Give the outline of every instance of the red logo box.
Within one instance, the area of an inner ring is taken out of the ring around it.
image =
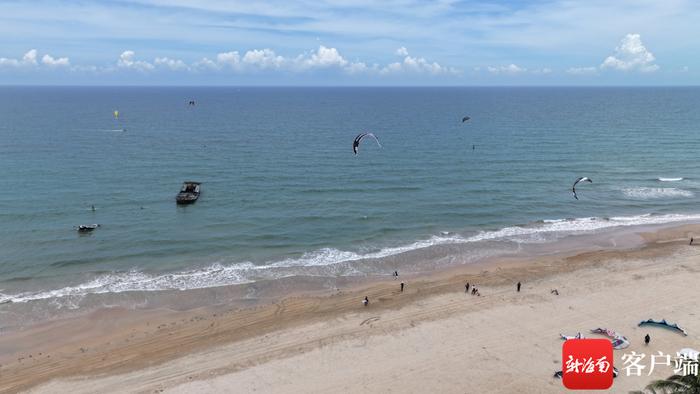
[[[568,389],[575,390],[602,390],[609,389],[613,383],[613,350],[611,341],[606,339],[572,339],[564,342],[562,349],[562,378],[564,386]]]

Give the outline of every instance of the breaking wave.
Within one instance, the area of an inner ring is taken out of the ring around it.
[[[676,182],[681,181],[685,178],[681,177],[673,178],[668,178],[660,177],[656,179],[661,182]]]
[[[693,191],[675,188],[663,188],[641,187],[637,187],[635,188],[629,188],[623,189],[623,193],[630,198],[644,200],[671,198],[690,198],[694,196]]]
[[[523,243],[536,243],[550,241],[569,235],[588,233],[608,228],[672,223],[692,221],[700,221],[700,215],[685,215],[677,214],[657,215],[648,214],[635,216],[602,218],[596,217],[544,220],[528,225],[507,227],[491,231],[481,231],[470,236],[463,236],[449,233],[404,245],[365,252],[344,251],[332,248],[325,248],[296,257],[261,265],[245,262],[226,264],[216,263],[204,268],[165,274],[151,274],[135,270],[100,275],[83,283],[58,289],[12,294],[0,294],[0,303],[17,303],[56,298],[82,296],[90,294],[115,293],[140,291],[186,290],[249,283],[262,279],[276,279],[299,274],[303,268],[315,267],[330,268],[360,260],[377,259],[439,245],[464,244],[488,241],[507,241]],[[332,275],[339,272],[327,271]]]

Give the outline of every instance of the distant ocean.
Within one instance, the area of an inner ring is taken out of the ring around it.
[[[204,288],[301,275],[336,277],[386,274],[390,268],[409,273],[427,269],[425,265],[402,263],[402,253],[421,250],[420,260],[430,262],[432,248],[458,244],[460,252],[448,264],[465,264],[528,244],[538,244],[615,227],[700,220],[700,88],[325,88],[1,87],[0,100],[0,310],[14,304],[82,297],[89,294]],[[182,208],[175,205],[175,195],[184,180],[202,181],[202,196],[196,204]],[[382,142],[364,141],[357,156],[351,151],[353,138],[362,131],[372,131]],[[78,235],[74,225],[101,223],[91,235]],[[577,186],[578,202],[571,194],[572,182],[581,175],[594,181]]]

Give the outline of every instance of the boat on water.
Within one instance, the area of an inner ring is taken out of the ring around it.
[[[99,227],[101,226],[98,224],[89,224],[87,225],[80,225],[76,227],[77,231],[80,233],[88,233],[93,231]]]
[[[200,182],[195,182],[187,181],[184,182],[180,191],[176,197],[176,203],[182,205],[186,204],[190,204],[196,202],[200,195]]]

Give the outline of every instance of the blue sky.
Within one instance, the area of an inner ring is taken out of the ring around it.
[[[106,1],[72,0],[0,0],[0,84],[33,84],[310,85],[690,85],[700,83],[700,2],[685,0],[589,0],[431,1],[409,0],[272,0],[268,1],[236,0],[110,0]]]

